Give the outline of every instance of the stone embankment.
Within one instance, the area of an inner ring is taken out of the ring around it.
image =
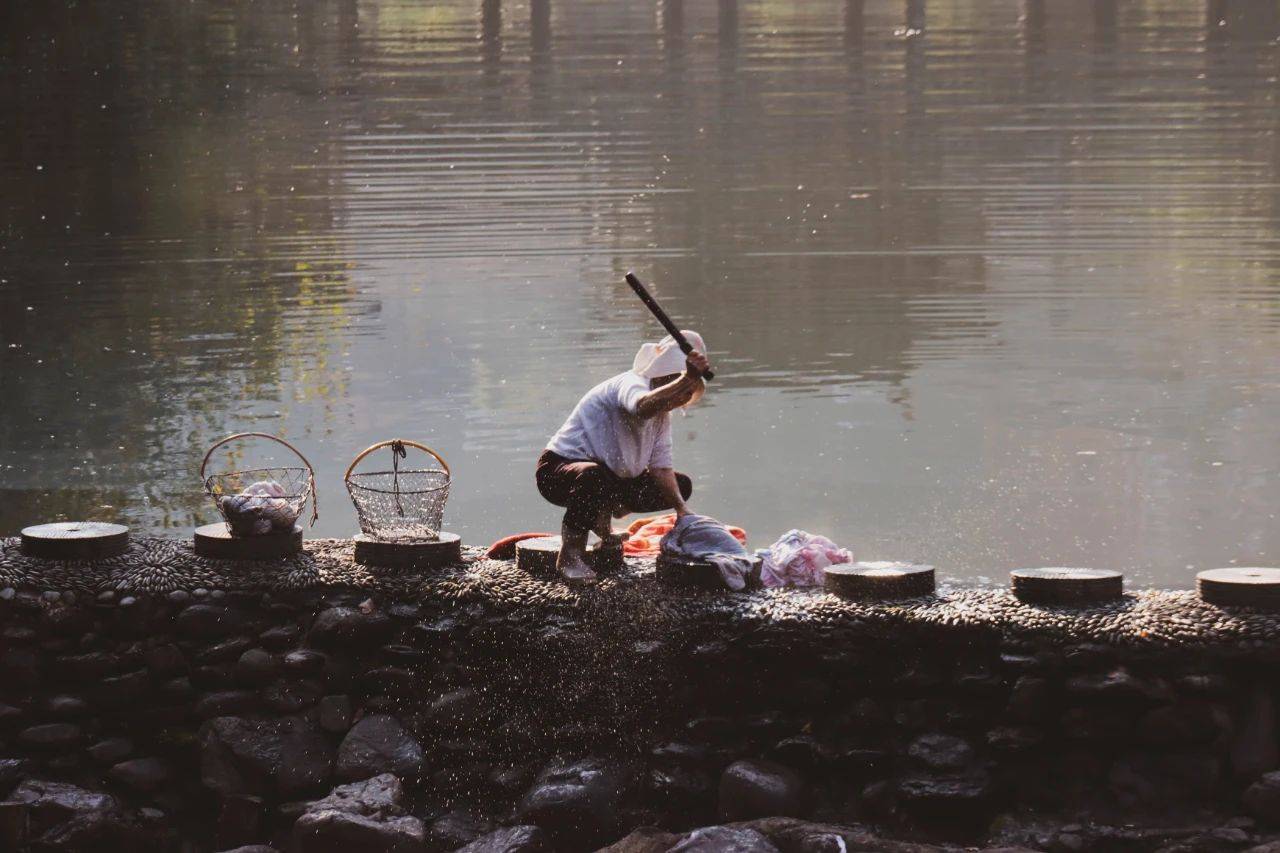
[[[1204,604],[1189,592],[1145,592],[1090,609],[1031,607],[1000,591],[966,590],[890,605],[852,603],[825,594],[784,591],[720,594],[663,588],[646,562],[636,562],[581,594],[470,552],[460,565],[424,574],[380,574],[354,562],[350,541],[313,541],[300,556],[266,564],[199,559],[185,542],[143,537],[118,558],[60,563],[23,556],[16,540],[0,541],[0,850],[213,850],[236,848],[317,851],[724,850],[785,851],[993,849],[1157,851],[1280,850],[1280,747],[1275,708],[1280,658],[1277,616]]]

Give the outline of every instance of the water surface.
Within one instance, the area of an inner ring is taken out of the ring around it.
[[[604,2],[597,0],[257,3],[151,0],[135,4],[46,3],[7,9],[0,31],[0,529],[61,517],[123,518],[140,530],[180,534],[214,517],[196,478],[202,452],[226,432],[262,429],[300,446],[320,475],[321,517],[313,535],[350,535],[356,524],[340,478],[356,450],[397,434],[437,446],[457,474],[446,525],[473,543],[559,521],[532,489],[533,458],[587,386],[628,366],[636,345],[660,332],[621,280],[634,267],[675,315],[707,336],[719,374],[703,405],[676,423],[677,462],[696,479],[695,508],[746,527],[759,546],[795,525],[829,534],[866,559],[919,559],[967,582],[998,582],[1016,565],[1085,565],[1124,570],[1135,583],[1185,587],[1203,567],[1280,564],[1280,111],[1280,26],[1273,4],[1161,2]]]

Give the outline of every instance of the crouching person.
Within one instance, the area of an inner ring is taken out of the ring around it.
[[[575,584],[592,583],[597,577],[585,560],[588,534],[594,530],[605,547],[621,547],[622,537],[612,531],[612,518],[634,513],[674,509],[679,517],[689,513],[686,503],[692,492],[691,478],[673,469],[670,412],[699,400],[705,389],[701,374],[709,368],[703,340],[696,332],[684,332],[694,350],[686,357],[670,336],[657,344],[644,344],[634,359],[632,369],[600,383],[584,395],[558,432],[549,441],[536,466],[536,484],[543,498],[566,510],[562,521],[562,546],[556,567],[566,581]]]

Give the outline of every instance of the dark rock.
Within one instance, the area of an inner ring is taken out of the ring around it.
[[[1030,726],[1003,726],[993,729],[987,733],[987,743],[993,749],[1005,753],[1025,752],[1038,746],[1044,741],[1044,734],[1040,729]]]
[[[834,758],[831,750],[816,738],[810,735],[795,735],[779,741],[770,752],[771,757],[778,762],[805,772],[814,772],[822,770],[829,766]]]
[[[52,717],[65,720],[83,718],[88,712],[89,706],[83,699],[74,696],[60,695],[49,699],[46,707]]]
[[[307,805],[308,811],[322,811],[329,810],[374,817],[396,817],[406,813],[403,807],[405,795],[401,780],[391,773],[386,773],[361,781],[335,787],[327,796]]]
[[[1162,751],[1154,754],[1140,754],[1123,756],[1114,763],[1109,775],[1109,787],[1121,805],[1128,807],[1165,808],[1178,803],[1195,803],[1213,794],[1222,776],[1222,763],[1215,753],[1207,751],[1167,752]]]
[[[375,610],[367,613],[358,608],[334,607],[321,612],[316,618],[308,634],[308,643],[319,648],[361,649],[381,645],[389,641],[396,628],[395,622],[379,611]]]
[[[50,723],[30,727],[23,730],[18,734],[18,739],[21,744],[34,750],[53,751],[59,751],[73,748],[79,743],[82,737],[82,731],[79,726],[68,723]]]
[[[519,825],[500,829],[481,837],[454,852],[456,853],[551,853],[555,850],[547,833],[537,826]]]
[[[186,674],[188,667],[186,657],[178,646],[171,644],[163,644],[147,649],[142,657],[149,671],[159,678],[169,678]]]
[[[283,665],[286,671],[299,675],[314,675],[324,672],[328,658],[324,653],[308,649],[301,649],[288,653],[283,659]]]
[[[217,604],[205,604],[199,603],[184,608],[175,618],[175,627],[178,633],[187,638],[197,640],[214,640],[248,632],[254,629],[255,618],[251,613]]]
[[[427,840],[430,845],[440,850],[455,850],[468,844],[480,837],[493,831],[494,827],[491,822],[470,812],[460,811],[451,811],[431,823],[427,833]]]
[[[259,686],[270,683],[274,679],[282,666],[277,656],[261,648],[250,648],[241,654],[236,665],[236,678],[240,683],[250,686]]]
[[[984,822],[992,804],[993,788],[990,778],[983,771],[954,777],[917,777],[898,780],[895,787],[896,798],[903,811],[913,819],[922,823],[944,825],[950,823],[961,825]]]
[[[719,783],[719,813],[722,819],[733,821],[768,816],[803,816],[807,811],[805,784],[799,775],[790,769],[772,762],[752,760],[736,761],[724,771]]]
[[[0,704],[0,730],[11,730],[19,725],[24,715],[23,709],[17,707],[5,704]]]
[[[669,853],[780,853],[779,849],[765,836],[755,829],[724,826],[697,829],[682,838],[673,846],[669,848]]]
[[[216,665],[203,665],[193,668],[190,673],[190,680],[194,686],[203,691],[213,691],[237,688],[234,664],[225,663]]]
[[[348,731],[350,727],[353,711],[352,703],[350,697],[346,695],[323,696],[318,703],[319,726],[324,730],[333,733],[342,734]]]
[[[202,780],[207,787],[223,795],[250,794],[260,796],[276,795],[290,797],[322,790],[328,784],[333,762],[332,748],[324,735],[299,716],[268,720],[220,717],[205,722],[200,729]]]
[[[27,648],[10,648],[0,654],[0,682],[4,683],[9,690],[18,691],[34,688],[40,683],[42,668],[40,655],[37,651]]]
[[[1265,774],[1245,790],[1242,797],[1243,802],[1249,814],[1265,824],[1275,826],[1280,825],[1280,771],[1273,771]]]
[[[117,655],[101,652],[91,652],[79,655],[61,656],[56,659],[58,672],[79,683],[94,683],[101,679],[118,671],[122,665],[122,659]]]
[[[631,773],[629,768],[598,758],[589,758],[569,764],[556,764],[545,768],[516,806],[515,817],[522,822],[536,824],[567,843],[582,844],[602,841],[618,828],[622,795],[629,784]]]
[[[250,843],[261,835],[265,809],[262,798],[250,795],[234,795],[222,797],[215,829],[216,840],[219,846]]]
[[[1118,668],[1102,675],[1091,674],[1072,677],[1066,683],[1067,692],[1071,695],[1089,699],[1101,699],[1121,701],[1166,702],[1172,699],[1172,691],[1167,683],[1157,678],[1139,678],[1123,668]]]
[[[373,695],[384,694],[400,698],[411,697],[419,685],[419,679],[409,670],[399,667],[388,666],[375,668],[367,671],[362,674],[360,681],[366,692]]]
[[[930,733],[919,737],[908,747],[908,756],[923,766],[936,770],[956,770],[961,769],[970,763],[974,757],[973,749],[967,742],[959,738],[940,733]]]
[[[201,697],[196,703],[193,710],[196,717],[203,720],[218,717],[236,716],[252,713],[258,706],[258,695],[251,691],[241,690],[229,690],[211,693]]]
[[[280,714],[293,714],[315,705],[323,694],[323,687],[319,682],[302,679],[277,681],[261,691],[262,702],[270,709]]]
[[[76,818],[98,814],[113,817],[122,817],[122,810],[118,801],[110,795],[59,782],[36,780],[27,780],[14,789],[6,802],[27,804],[29,810],[30,832],[33,838],[41,836],[54,827],[65,824]]]
[[[24,759],[6,758],[0,760],[0,797],[6,797],[13,789],[30,771],[31,767],[30,762]]]
[[[1202,702],[1193,702],[1157,707],[1144,714],[1138,721],[1136,730],[1139,741],[1150,745],[1161,746],[1195,745],[1212,741],[1226,731],[1230,724],[1224,713],[1212,706]]]
[[[243,636],[235,636],[205,648],[194,657],[198,664],[207,665],[233,662],[238,660],[244,652],[253,647],[253,640]]]
[[[187,703],[194,699],[196,691],[189,678],[184,676],[165,681],[158,689],[159,695],[170,702],[179,703]]]
[[[298,853],[329,853],[340,850],[350,853],[424,853],[426,846],[425,830],[421,820],[411,816],[389,817],[370,817],[355,813],[327,809],[323,810],[309,810],[297,819],[291,832],[294,846]]]
[[[1031,676],[1022,676],[1015,682],[1010,694],[1006,710],[1008,715],[1015,720],[1025,722],[1034,722],[1042,720],[1051,703],[1052,697],[1048,681],[1044,678]]]
[[[685,817],[710,818],[714,812],[716,794],[714,780],[709,772],[688,767],[676,765],[654,768],[649,772],[646,782],[649,804],[660,813]]]
[[[843,750],[835,760],[835,764],[842,773],[852,778],[854,782],[863,782],[883,776],[888,770],[891,762],[889,755],[886,751],[879,749],[855,747]]]
[[[1257,686],[1252,690],[1240,716],[1239,725],[1230,743],[1230,758],[1233,771],[1238,779],[1249,779],[1280,767],[1280,734],[1277,730],[1277,719],[1274,699],[1269,691]]]
[[[267,845],[255,844],[251,844],[220,851],[220,853],[279,853],[278,849]]]
[[[94,692],[97,705],[101,707],[116,710],[134,707],[146,702],[152,683],[149,672],[140,669],[117,676],[104,678],[98,684]]]
[[[425,758],[421,745],[404,728],[396,718],[386,714],[373,714],[363,718],[351,728],[338,749],[335,775],[339,781],[353,781],[388,772],[401,777],[418,778],[425,770]]]
[[[113,765],[127,758],[134,751],[134,745],[130,739],[122,737],[113,737],[101,741],[91,746],[87,751],[91,758],[96,762],[107,765]]]
[[[1084,706],[1068,708],[1063,714],[1059,728],[1063,735],[1068,739],[1082,741],[1113,741],[1128,742],[1133,739],[1138,713],[1132,707],[1122,706],[1118,707],[1092,704]]]
[[[293,646],[301,635],[301,629],[295,625],[289,624],[269,628],[258,635],[258,640],[265,648],[276,652],[280,652]]]
[[[445,693],[430,704],[427,713],[427,721],[432,729],[448,733],[463,731],[472,731],[481,726],[486,716],[487,709],[483,699],[477,691],[472,688],[462,688]]]
[[[167,762],[159,758],[148,757],[123,761],[113,766],[109,772],[110,777],[115,781],[136,792],[154,793],[170,782],[173,777],[172,769]]]

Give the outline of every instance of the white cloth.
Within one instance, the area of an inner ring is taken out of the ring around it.
[[[673,468],[670,418],[667,412],[644,420],[635,415],[638,402],[650,389],[649,380],[633,372],[627,372],[600,383],[583,396],[561,428],[546,445],[547,449],[571,460],[591,460],[604,464],[619,477],[629,479],[640,475],[648,468]]]
[[[726,587],[736,592],[744,589],[752,578],[754,561],[745,548],[722,523],[708,516],[689,514],[679,518],[672,529],[660,541],[661,554],[679,559],[710,563],[716,566]]]
[[[853,562],[853,556],[848,550],[841,548],[828,538],[794,528],[786,533],[764,552],[761,580],[764,587],[821,587],[824,581],[823,569],[832,564]]]

